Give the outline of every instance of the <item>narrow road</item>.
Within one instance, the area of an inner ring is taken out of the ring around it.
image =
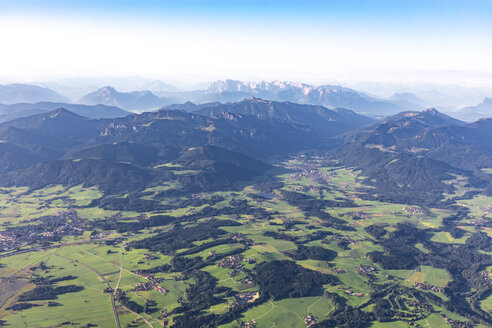
[[[275,309],[276,306],[274,305],[273,301],[270,301],[270,305],[272,305],[272,308],[267,311],[259,316],[251,320],[257,320],[270,312]]]
[[[48,254],[57,256],[65,259],[71,262],[77,263],[85,267],[99,276],[101,279],[111,291],[109,294],[113,310],[116,328],[121,328],[118,313],[116,307],[114,298],[114,294],[108,281],[103,275],[93,268],[77,260],[72,259],[58,254],[52,253],[48,253]],[[0,255],[0,258],[4,258],[22,254],[32,252],[40,251],[44,251],[65,246],[72,246],[76,245],[89,244],[95,241],[89,240],[82,240],[84,241],[79,241],[67,243],[61,243],[47,246],[43,246],[17,251],[12,252]],[[121,278],[123,268],[122,267],[122,263],[121,261],[120,272],[120,279],[118,282],[118,286]],[[97,241],[110,240],[108,239],[98,239]],[[123,258],[120,260],[123,261]]]
[[[71,262],[79,264],[85,267],[100,277],[102,281],[106,284],[106,285],[109,291],[110,290],[109,294],[113,310],[115,322],[117,328],[121,328],[118,314],[115,303],[113,290],[112,289],[109,283],[105,277],[99,272],[93,268],[88,265],[73,259],[58,254],[52,253],[48,253],[62,258],[63,258]]]
[[[121,281],[123,269],[123,252],[121,252],[120,267],[120,269],[119,278],[115,288],[115,292],[119,287],[119,285]]]
[[[122,307],[124,308],[128,311],[132,313],[139,318],[140,318],[151,328],[153,328],[153,326],[151,322],[150,322],[142,316],[139,314],[135,312],[124,306]]]
[[[315,305],[317,303],[322,300],[323,297],[319,297],[319,299],[312,303],[307,309],[307,313],[311,313],[311,307]]]

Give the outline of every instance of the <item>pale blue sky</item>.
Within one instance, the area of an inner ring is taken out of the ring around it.
[[[4,51],[0,52],[0,71],[4,78],[37,79],[71,76],[137,75],[194,82],[221,78],[260,79],[292,79],[319,82],[335,79],[367,80],[388,79],[452,79],[455,75],[467,81],[489,79],[492,71],[492,63],[489,59],[492,48],[492,1],[408,1],[404,0],[276,1],[204,1],[198,0],[162,1],[69,1],[65,0],[25,1],[1,0],[0,5],[0,45]]]

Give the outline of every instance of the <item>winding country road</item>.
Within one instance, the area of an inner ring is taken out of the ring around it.
[[[99,272],[93,268],[88,265],[73,259],[57,254],[51,252],[46,254],[58,256],[67,260],[81,265],[98,275],[105,284],[110,292],[109,294],[113,310],[116,328],[121,328],[118,314],[115,303],[113,291],[109,283],[105,277]],[[32,252],[42,251],[46,251],[50,249],[58,248],[64,246],[69,246],[85,244],[88,244],[94,241],[83,241],[67,243],[63,243],[47,246],[33,247],[33,248],[17,251],[12,252],[0,255],[0,258],[4,258],[21,254]],[[100,239],[97,241],[103,240],[107,240],[105,239]]]
[[[123,252],[121,252],[120,257],[121,255],[120,262],[120,267],[119,267],[120,269],[118,281],[115,288],[115,291],[118,290],[120,282],[121,282],[123,269]]]
[[[110,292],[109,293],[110,298],[113,310],[115,322],[117,328],[121,328],[118,314],[115,303],[113,290],[112,289],[109,283],[105,277],[99,272],[93,268],[88,265],[76,260],[57,254],[53,253],[48,253],[62,258],[63,258],[71,262],[79,264],[85,267],[100,277],[107,287]]]

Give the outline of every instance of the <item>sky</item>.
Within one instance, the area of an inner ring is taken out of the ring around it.
[[[294,80],[317,84],[335,81],[342,82],[418,83],[429,82],[475,86],[492,86],[492,1],[415,0],[315,1],[275,1],[239,0],[217,1],[210,0],[150,1],[139,0],[91,1],[52,0],[38,1],[0,0],[0,81],[34,81],[84,77],[125,76],[140,76],[158,79],[172,83],[196,83],[227,78],[247,80]]]

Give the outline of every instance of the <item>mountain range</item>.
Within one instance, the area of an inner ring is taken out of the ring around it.
[[[88,105],[102,105],[118,107],[125,110],[139,112],[158,109],[164,106],[177,103],[184,103],[188,101],[198,104],[218,102],[224,103],[235,102],[252,97],[282,102],[286,101],[303,104],[319,105],[329,108],[346,108],[362,114],[373,116],[384,116],[407,110],[416,110],[424,108],[424,101],[409,93],[400,93],[386,99],[376,97],[351,89],[340,86],[332,85],[315,86],[303,83],[286,81],[260,82],[247,82],[235,80],[220,80],[212,83],[205,89],[184,91],[159,81],[141,85],[146,89],[139,91],[121,92],[110,86],[105,86],[78,99],[78,103]],[[69,100],[50,89],[27,85],[8,85],[0,88],[0,104],[51,102],[70,103]]]
[[[278,101],[286,101],[305,104],[320,105],[331,108],[345,108],[350,109],[362,114],[373,116],[393,114],[404,110],[421,108],[420,105],[407,102],[395,102],[370,96],[360,92],[344,87],[331,85],[315,86],[297,82],[285,82],[281,81],[265,82],[247,82],[231,80],[213,82],[202,97],[204,100],[225,102],[230,101],[235,101],[252,96],[267,99]]]
[[[420,108],[425,108],[427,105],[427,101],[418,97],[415,95],[411,93],[407,92],[397,92],[399,93],[394,93],[393,95],[386,99],[387,100],[395,103],[401,107],[404,108],[410,108],[415,110],[416,105]]]
[[[88,105],[52,102],[39,102],[35,103],[19,103],[8,105],[4,105],[0,104],[0,122],[4,122],[16,119],[50,111],[60,108],[64,108],[84,117],[97,119],[98,118],[109,118],[122,117],[130,114],[131,113],[115,106],[97,105]]]
[[[81,98],[79,102],[83,104],[94,105],[103,104],[103,105],[120,107],[128,110],[141,111],[154,109],[158,109],[164,105],[171,103],[171,100],[159,97],[148,90],[143,91],[119,92],[110,86],[106,86]]]
[[[0,137],[3,147],[21,147],[30,154],[30,161],[52,159],[58,159],[68,152],[75,152],[84,148],[96,147],[90,151],[80,153],[74,158],[80,158],[81,154],[99,158],[103,153],[105,160],[112,152],[120,155],[119,161],[124,161],[125,155],[134,159],[129,162],[136,162],[140,158],[149,158],[141,153],[146,146],[153,145],[159,149],[159,157],[162,161],[171,159],[184,149],[210,144],[241,152],[251,156],[261,158],[270,156],[281,155],[308,147],[312,144],[322,143],[322,137],[333,136],[374,122],[373,120],[348,110],[331,110],[321,106],[301,105],[286,102],[282,103],[255,99],[249,99],[237,103],[196,105],[189,103],[182,105],[169,106],[158,111],[127,115],[120,109],[122,118],[102,119],[91,119],[78,114],[86,112],[93,114],[97,110],[103,112],[114,107],[73,105],[77,114],[62,107],[52,111],[16,119],[0,124]],[[135,147],[122,143],[118,149],[106,145],[114,142],[135,143]],[[4,163],[2,172],[21,164]],[[43,108],[46,109],[56,104],[49,103]],[[35,103],[31,108],[40,108]],[[137,145],[142,148],[139,152]]]
[[[429,109],[422,112],[404,112],[388,118],[381,122],[358,131],[342,136],[343,144],[332,152],[332,157],[344,164],[360,168],[368,184],[377,187],[377,198],[400,202],[411,201],[423,204],[436,202],[441,198],[443,193],[450,191],[451,186],[443,181],[463,177],[469,186],[483,187],[492,181],[492,176],[481,169],[492,167],[492,119],[484,119],[468,124],[441,113],[434,109]]]
[[[251,115],[263,119],[273,119],[291,123],[296,125],[308,127],[320,136],[329,137],[337,135],[375,122],[375,120],[346,109],[331,109],[318,105],[307,105],[288,102],[279,102],[252,97],[238,102],[222,104],[217,102],[199,105],[195,105],[189,102],[182,105],[173,105],[166,108],[180,109],[199,114],[209,116],[214,116],[224,112],[247,115]]]
[[[38,102],[42,101],[51,102],[70,102],[68,99],[56,92],[50,89],[34,85],[24,84],[10,84],[8,85],[0,85],[0,104],[30,103]]]
[[[112,119],[89,119],[61,108],[56,110],[10,121],[0,124],[0,160],[1,174],[0,183],[4,185],[27,184],[35,188],[55,183],[68,184],[96,184],[108,194],[139,189],[167,181],[175,181],[187,189],[198,190],[228,185],[264,172],[270,165],[262,163],[276,157],[322,145],[324,140],[305,126],[298,126],[289,122],[240,114],[223,112],[210,117],[177,110],[162,110]],[[200,168],[199,173],[183,175],[172,171],[175,165]],[[128,172],[128,178],[123,178]]]
[[[478,120],[482,118],[487,118],[492,117],[492,98],[485,98],[482,102],[475,106],[467,106],[453,113],[454,116],[465,121],[471,122]]]
[[[358,142],[366,147],[370,147],[412,154],[418,157],[424,157],[443,162],[455,168],[472,172],[483,179],[490,176],[482,172],[481,168],[492,167],[492,119],[481,119],[473,123],[465,123],[438,112],[434,108],[418,113],[405,113],[394,116],[377,125],[371,132],[362,135],[362,137]]]
[[[121,193],[138,192],[148,187],[166,184],[174,185],[169,192],[193,192],[233,187],[237,184],[265,174],[271,167],[291,154],[308,151],[326,155],[328,159],[359,170],[368,187],[361,189],[361,197],[365,197],[403,203],[435,204],[442,201],[443,194],[452,192],[454,187],[444,181],[460,178],[474,188],[491,190],[492,176],[485,168],[492,168],[492,119],[483,119],[469,124],[432,109],[422,111],[405,111],[389,117],[379,122],[346,109],[331,109],[318,105],[309,105],[250,98],[238,102],[171,105],[156,111],[132,114],[117,118],[87,118],[63,108],[0,123],[0,186],[25,185],[36,188],[56,183],[71,185],[79,184],[96,185],[108,196]]]
[[[276,81],[259,83],[230,80],[213,82],[206,90],[184,91],[160,91],[161,98],[150,91],[119,92],[113,88],[108,86],[102,88],[81,98],[78,102],[91,105],[98,104],[103,104],[111,106],[117,106],[129,110],[135,110],[140,111],[153,109],[174,103],[194,102],[200,104],[218,102],[223,103],[236,102],[253,97],[279,101],[286,101],[303,104],[321,105],[330,108],[347,108],[363,114],[375,116],[392,114],[407,109],[417,109],[422,106],[400,99],[393,101],[375,98],[353,90],[339,86],[326,86],[316,87],[301,83]]]
[[[201,85],[194,90],[182,90],[161,81],[151,81],[130,83],[137,91],[122,92],[111,86],[106,86],[87,94],[76,101],[77,104],[94,106],[103,105],[110,107],[117,107],[126,111],[137,112],[155,110],[175,104],[182,104],[191,103],[210,107],[211,103],[233,103],[253,97],[268,100],[301,104],[318,105],[332,109],[349,109],[357,113],[376,118],[381,118],[405,111],[422,110],[430,105],[427,95],[440,92],[436,90],[427,92],[425,100],[409,92],[398,92],[387,98],[376,97],[356,90],[336,85],[326,85],[316,86],[304,83],[287,81],[257,82],[251,82],[235,80],[218,80],[205,86]],[[91,114],[80,107],[76,109],[70,100],[49,88],[25,84],[12,84],[0,86],[0,120],[4,121],[56,108],[45,103],[54,103],[87,117],[97,118],[121,117],[122,112],[114,109],[98,114]],[[485,98],[482,103],[475,106],[466,106],[459,110],[451,111],[449,103],[440,98],[435,105],[443,104],[443,109],[455,118],[469,122],[492,116],[492,102],[490,98]],[[19,107],[30,107],[23,114],[20,108],[14,108],[19,114],[10,115],[8,105],[22,103]],[[53,84],[56,90],[65,90],[61,85]],[[39,103],[38,108],[33,108],[27,104]],[[453,108],[459,106],[453,102]],[[51,86],[50,82],[42,85]]]

